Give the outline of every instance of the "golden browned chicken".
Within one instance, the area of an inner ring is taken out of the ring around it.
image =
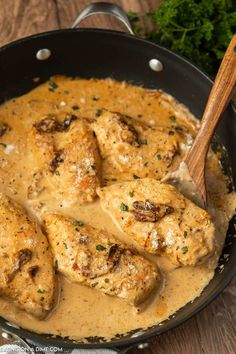
[[[92,131],[87,123],[83,120],[74,115],[65,113],[56,115],[48,115],[34,125],[29,139],[29,143],[38,165],[38,171],[34,174],[31,186],[29,188],[29,199],[37,195],[37,191],[33,187],[40,184],[39,178],[46,178],[47,182],[55,189],[55,193],[59,196],[61,200],[70,204],[76,202],[82,203],[92,201],[96,196],[96,189],[99,185],[100,158],[95,138]],[[46,189],[41,180],[42,187],[38,188],[39,190]]]
[[[15,304],[32,315],[39,318],[44,318],[52,308],[54,299],[56,279],[55,278],[55,272],[53,266],[53,259],[47,239],[42,233],[39,227],[33,222],[29,218],[21,206],[6,196],[0,193],[0,266],[1,270],[0,275],[0,295],[15,302]]]
[[[103,159],[103,176],[105,181],[109,182],[115,179],[122,180],[131,180],[135,178],[139,178],[150,177],[160,179],[165,175],[173,163],[179,153],[179,142],[180,138],[179,133],[175,130],[170,130],[166,128],[158,127],[152,127],[146,124],[119,113],[104,111],[92,125],[98,141],[100,151]]]
[[[99,189],[97,194],[100,196],[103,209],[110,214],[115,222],[119,225],[122,230],[135,240],[138,245],[147,252],[154,254],[162,254],[170,256],[171,260],[178,265],[195,265],[202,262],[214,252],[215,248],[215,229],[209,213],[197,206],[178,192],[173,186],[159,182],[153,179],[146,178],[129,182],[113,185]]]
[[[119,241],[112,236],[108,235],[106,231],[96,229],[79,221],[53,213],[49,213],[44,216],[45,228],[50,243],[58,266],[58,270],[73,282],[80,283],[99,290],[109,295],[119,297],[136,306],[145,300],[152,291],[160,285],[160,276],[157,267],[151,262],[139,255],[135,254]]]

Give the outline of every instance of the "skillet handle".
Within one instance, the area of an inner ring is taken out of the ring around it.
[[[80,23],[83,20],[90,16],[100,14],[105,14],[110,15],[116,18],[124,24],[130,34],[134,35],[132,28],[126,13],[125,12],[121,7],[115,4],[103,2],[96,2],[98,3],[93,3],[84,8],[82,11],[78,16],[73,23],[71,27],[76,28]]]
[[[15,334],[8,332],[10,331],[3,330],[0,326],[0,331],[1,341],[2,345],[0,345],[0,353],[10,353],[8,354],[17,353],[22,353],[35,354],[35,352],[32,347],[29,346],[27,342]]]

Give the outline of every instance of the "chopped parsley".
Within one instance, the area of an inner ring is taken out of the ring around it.
[[[134,191],[130,192],[129,191],[129,196],[132,197],[134,197]]]
[[[58,261],[56,260],[54,264],[54,270],[57,271],[58,271]]]
[[[39,288],[37,292],[41,294],[45,293],[45,290],[40,289]]]
[[[156,157],[158,160],[161,160],[162,158],[160,154],[157,154]]]
[[[49,85],[52,90],[54,90],[58,88],[58,84],[57,83],[53,81],[49,81]]]
[[[93,287],[93,288],[97,286],[98,284],[98,282],[96,282],[90,285]]]
[[[77,105],[73,105],[72,108],[74,110],[78,110],[80,107]]]
[[[182,55],[193,61],[212,76],[216,74],[225,51],[235,31],[235,16],[236,12],[235,1],[217,0],[205,1],[207,0],[163,0],[156,8],[153,12],[147,14],[147,18],[152,22],[147,25],[146,21],[143,21],[143,14],[139,14],[131,12],[128,15],[135,33],[147,39],[149,39]]]
[[[176,117],[173,115],[172,115],[168,118],[173,122],[177,121],[176,120]]]
[[[144,140],[140,140],[139,143],[142,145],[147,145],[147,139],[142,139]]]
[[[95,114],[97,118],[98,117],[101,115],[103,110],[101,109],[97,109]]]
[[[60,172],[56,170],[54,173],[55,175],[60,176]]]
[[[106,247],[102,246],[104,245],[98,244],[100,245],[96,245],[96,250],[98,251],[102,251],[106,250]]]
[[[185,254],[188,252],[188,247],[187,246],[183,246],[181,249],[182,253]]]
[[[72,223],[73,226],[80,226],[80,227],[84,226],[84,222],[79,220],[74,220]]]
[[[64,241],[63,245],[64,244],[65,249],[68,249],[68,247],[66,243]]]
[[[120,206],[120,210],[123,211],[127,211],[125,212],[129,211],[129,207],[125,204],[122,202]]]
[[[184,231],[184,237],[186,238],[188,233],[186,232],[188,231]]]

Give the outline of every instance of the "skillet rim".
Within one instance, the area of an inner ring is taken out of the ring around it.
[[[174,324],[166,324],[162,327],[154,324],[155,328],[146,329],[144,333],[138,336],[127,338],[113,339],[109,342],[95,343],[78,343],[75,341],[66,339],[62,337],[58,338],[58,337],[45,338],[42,336],[48,336],[47,334],[32,332],[26,329],[9,326],[4,318],[0,317],[0,326],[5,329],[21,337],[31,340],[37,344],[49,346],[48,345],[64,348],[62,349],[74,349],[76,348],[81,349],[112,348],[114,349],[132,346],[139,343],[145,342],[152,338],[177,327],[189,320],[209,305],[214,300],[215,300],[231,281],[236,274],[236,267],[232,264],[227,274],[220,283],[211,296],[210,296],[201,304],[187,316],[187,315],[182,319],[177,320]],[[117,36],[126,39],[138,41],[142,44],[150,45],[164,52],[168,55],[178,59],[196,71],[196,75],[200,75],[206,82],[212,86],[213,82],[211,78],[200,68],[184,57],[173,51],[145,39],[123,32],[112,30],[92,28],[77,28],[71,29],[64,28],[66,29],[60,29],[42,32],[21,38],[8,43],[0,47],[0,55],[11,47],[18,46],[31,40],[66,33],[86,32]],[[177,311],[177,312],[181,311],[185,306]],[[234,114],[236,113],[235,108],[233,108]],[[215,274],[212,279],[209,284],[213,281]],[[236,258],[234,262],[236,266]]]

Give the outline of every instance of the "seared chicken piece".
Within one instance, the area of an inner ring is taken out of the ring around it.
[[[29,192],[31,199],[34,194],[32,188],[35,184],[39,185],[38,177],[40,174],[46,177],[47,182],[55,188],[55,192],[59,195],[61,199],[71,204],[77,202],[83,203],[92,201],[96,196],[96,189],[99,185],[100,158],[95,138],[87,123],[74,115],[66,113],[59,115],[49,115],[34,125],[31,132],[29,143],[37,162],[39,172],[34,174],[32,184],[29,188]],[[37,181],[33,181],[36,175]],[[39,189],[44,189],[45,185]]]
[[[180,265],[195,265],[204,261],[215,252],[215,229],[209,213],[197,206],[178,192],[173,186],[159,182],[153,179],[146,178],[129,182],[113,185],[99,189],[97,194],[100,196],[103,209],[110,214],[115,222],[119,225],[122,230],[135,240],[138,245],[144,250],[153,254],[162,254],[170,256],[173,263]]]
[[[152,291],[160,285],[160,276],[157,268],[153,263],[139,255],[135,254],[119,241],[112,236],[108,235],[106,231],[97,229],[76,220],[53,213],[49,213],[44,216],[45,229],[57,263],[59,272],[63,273],[67,277],[73,282],[80,283],[99,290],[109,295],[119,297],[136,306],[145,300]]]
[[[164,176],[172,165],[176,156],[179,152],[179,132],[159,127],[152,127],[126,116],[114,112],[104,111],[92,125],[97,138],[101,155],[104,160],[103,165],[103,174],[104,180],[111,180],[115,177],[119,180],[131,180],[138,177],[140,178],[149,177],[160,179]]]
[[[0,295],[13,301],[19,307],[34,316],[41,319],[45,317],[50,310],[52,309],[55,291],[55,272],[53,266],[53,259],[47,239],[42,233],[39,227],[33,222],[29,218],[22,207],[8,197],[0,193],[0,266],[1,270],[0,275]]]

